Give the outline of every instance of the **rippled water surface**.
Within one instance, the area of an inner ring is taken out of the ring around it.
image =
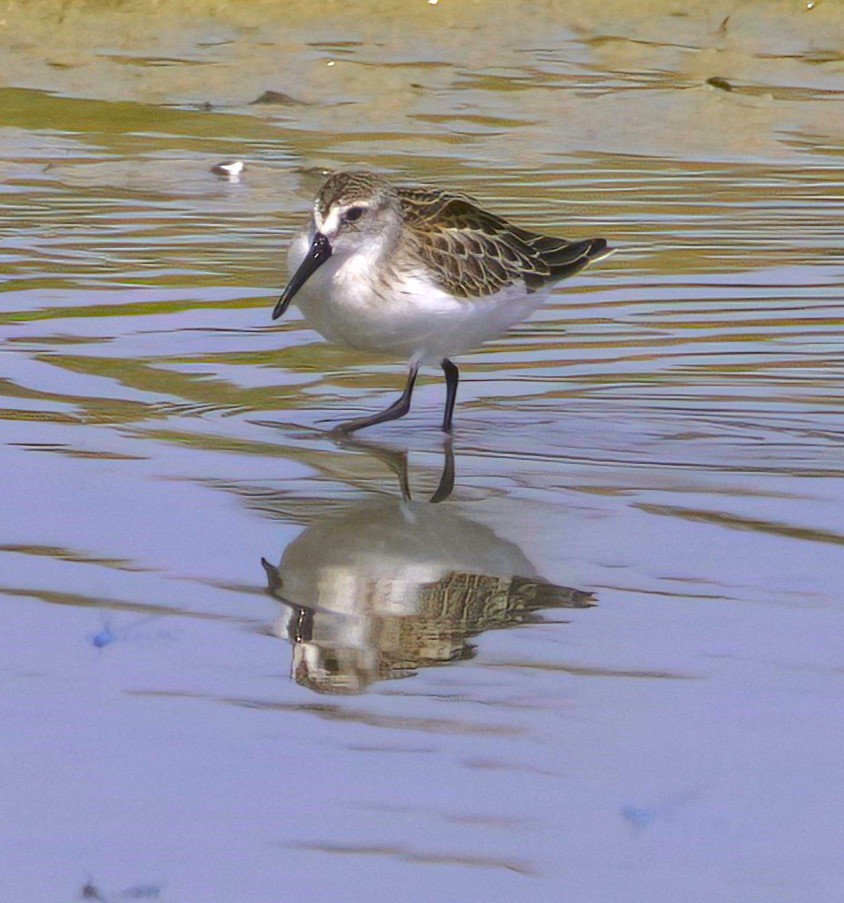
[[[488,5],[495,14],[431,3],[320,15],[306,5],[180,3],[161,11],[134,4],[8,3],[0,96],[0,467],[3,489],[0,546],[3,879],[9,901],[154,899],[206,903],[292,899],[359,901],[840,901],[844,878],[837,830],[844,793],[841,759],[844,536],[844,265],[841,254],[844,71],[836,43],[844,18],[834,4],[707,4],[673,16],[666,5],[611,3],[595,14],[539,4]],[[269,314],[285,279],[284,248],[327,170],[361,163],[400,179],[457,187],[527,226],[576,237],[606,235],[618,253],[562,286],[528,323],[460,360],[463,376],[452,442],[436,430],[445,393],[439,373],[421,381],[410,416],[339,443],[324,428],[385,406],[404,385],[404,364],[329,346],[306,328],[296,308],[275,324]],[[239,181],[220,180],[209,167],[235,157],[248,165]]]

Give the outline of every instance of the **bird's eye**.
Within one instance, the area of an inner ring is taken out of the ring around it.
[[[344,220],[347,222],[354,222],[360,219],[364,212],[364,208],[357,206],[352,206],[344,213]]]

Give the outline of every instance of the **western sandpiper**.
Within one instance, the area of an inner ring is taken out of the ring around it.
[[[409,374],[403,394],[388,408],[373,415],[340,424],[336,429],[346,433],[404,416],[410,408],[411,396],[420,365],[439,365],[444,372],[447,390],[442,429],[450,431],[460,371],[450,358],[499,335],[528,316],[540,304],[552,286],[610,253],[604,238],[571,241],[527,231],[480,207],[476,201],[459,193],[424,187],[397,186],[370,172],[356,171],[331,174],[316,196],[309,224],[293,241],[287,254],[291,277],[272,313],[273,320],[281,316],[295,297],[308,324],[327,339],[356,349],[404,357],[409,360]]]

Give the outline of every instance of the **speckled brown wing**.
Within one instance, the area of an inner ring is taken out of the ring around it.
[[[573,274],[606,252],[606,240],[595,239],[573,242],[524,230],[481,208],[470,197],[426,188],[402,187],[398,189],[403,217],[408,228],[407,235],[441,287],[457,297],[470,298],[488,296],[510,285],[524,284],[529,292]]]

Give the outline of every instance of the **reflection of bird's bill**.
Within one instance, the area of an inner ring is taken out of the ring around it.
[[[298,292],[316,270],[331,256],[332,250],[330,243],[326,236],[317,232],[304,259],[295,272],[284,289],[272,313],[272,319],[277,319],[282,316],[293,299]]]

